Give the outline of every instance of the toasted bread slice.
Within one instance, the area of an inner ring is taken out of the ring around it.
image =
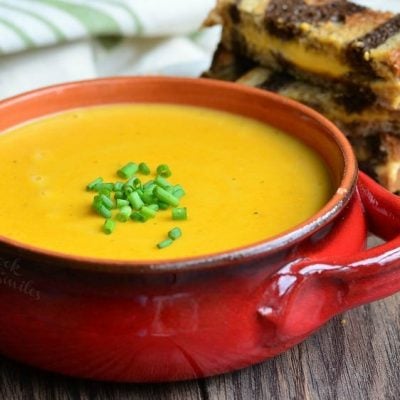
[[[303,103],[317,110],[326,116],[336,124],[349,136],[369,136],[378,134],[382,132],[389,132],[400,137],[400,110],[385,109],[379,105],[374,105],[364,108],[363,99],[366,95],[359,91],[359,87],[352,88],[337,86],[327,89],[322,88],[318,85],[297,79],[288,73],[277,71],[263,67],[258,67],[248,61],[244,61],[238,56],[227,50],[221,43],[214,55],[213,64],[208,72],[203,75],[211,78],[229,80],[269,90]]]
[[[297,78],[325,86],[346,86],[351,85],[359,87],[361,92],[369,95],[364,107],[377,104],[387,108],[400,108],[400,16],[387,12],[374,11],[344,0],[219,0],[216,8],[209,16],[207,24],[223,23],[222,43],[227,49],[240,56],[277,71],[288,71]]]

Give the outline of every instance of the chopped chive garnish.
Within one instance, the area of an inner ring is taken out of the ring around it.
[[[182,236],[182,232],[180,228],[176,227],[169,231],[168,233],[168,237],[173,240],[175,240]]]
[[[139,222],[145,222],[146,220],[145,218],[140,212],[136,211],[132,213],[130,217],[133,220]]]
[[[123,192],[127,195],[133,192],[134,190],[134,188],[130,186],[124,185]]]
[[[147,182],[143,185],[143,189],[145,190],[154,188],[155,185],[154,180],[151,180]]]
[[[160,210],[167,210],[169,208],[169,204],[165,203],[166,202],[159,201],[158,204]]]
[[[116,224],[112,219],[106,219],[106,220],[103,226],[103,230],[106,234],[110,234],[114,231]]]
[[[181,199],[185,194],[185,193],[182,189],[178,189],[172,192],[174,193],[172,193],[176,198]]]
[[[108,197],[111,195],[111,191],[105,188],[103,188],[99,190],[98,193],[100,195],[104,195]]]
[[[154,218],[156,214],[156,210],[153,209],[149,207],[145,206],[144,206],[140,209],[140,213],[146,218]]]
[[[145,204],[149,204],[154,203],[154,198],[153,191],[151,190],[145,190],[143,193],[143,195],[141,197]]]
[[[158,166],[156,170],[157,174],[165,178],[167,178],[171,176],[172,174],[169,168],[166,164],[162,164]]]
[[[97,183],[93,188],[93,191],[98,192],[101,190],[102,190],[103,186],[102,187],[103,183],[99,182],[101,183]]]
[[[155,184],[164,189],[165,189],[172,186],[168,181],[161,176],[157,176],[155,180],[154,181]]]
[[[183,208],[173,208],[172,211],[172,219],[175,220],[186,220],[187,218],[187,211],[186,207],[181,207]]]
[[[111,210],[106,207],[105,205],[100,202],[98,202],[93,205],[93,206],[95,210],[96,210],[98,214],[105,218],[111,218],[112,214]]]
[[[103,178],[99,177],[89,183],[86,187],[88,191],[96,192],[92,204],[93,209],[105,219],[102,229],[104,233],[110,234],[116,229],[116,221],[126,222],[130,219],[134,221],[143,222],[155,217],[158,211],[172,208],[172,220],[183,220],[187,219],[187,209],[179,206],[180,199],[186,194],[184,188],[180,185],[174,185],[165,178],[171,177],[171,172],[167,164],[162,164],[158,165],[155,178],[144,182],[134,175],[138,172],[144,175],[148,175],[152,172],[146,163],[142,162],[138,165],[132,162],[130,162],[116,172],[125,181],[113,182],[104,182]],[[168,232],[168,237],[163,241],[156,245],[160,249],[170,246],[175,240],[182,236],[182,232],[180,228],[176,227]],[[113,220],[112,217],[114,208],[117,209]]]
[[[114,184],[112,183],[103,183],[105,182],[96,184],[94,190],[99,192],[102,191],[106,190],[110,192],[113,191],[114,187]]]
[[[100,199],[105,206],[109,209],[112,209],[114,206],[114,202],[107,196],[103,194],[101,194],[100,197]]]
[[[103,178],[99,177],[97,178],[88,184],[86,188],[87,188],[88,191],[93,191],[95,189],[96,185],[97,185],[103,182]]]
[[[136,176],[132,176],[130,179],[129,178],[125,184],[127,186],[129,186],[134,187],[134,183],[133,182],[137,179]]]
[[[140,209],[144,204],[144,203],[137,192],[133,192],[127,195],[127,197],[129,202],[135,210],[140,210]]]
[[[122,182],[115,182],[114,184],[113,191],[115,192],[122,191],[124,183]]]
[[[130,186],[135,189],[138,188],[139,188],[143,185],[141,185],[141,180],[138,178],[134,176],[125,183],[127,184],[125,185]]]
[[[150,170],[149,166],[146,163],[142,162],[139,165],[139,172],[144,175],[149,175],[151,171]]]
[[[160,187],[157,187],[155,190],[155,194],[158,199],[170,205],[175,207],[179,205],[179,199],[178,199],[170,193]]]
[[[138,166],[136,163],[130,162],[117,171],[118,176],[124,179],[128,179],[132,177],[137,171],[138,170]]]
[[[92,207],[96,210],[101,204],[102,206],[102,202],[99,195],[96,195],[93,199],[92,203]]]
[[[124,199],[125,197],[124,193],[121,191],[117,191],[119,192],[115,192],[114,197],[116,199]]]
[[[181,185],[175,185],[172,194],[179,199],[181,199],[186,193],[182,187]]]
[[[165,248],[169,246],[173,243],[173,240],[171,239],[167,239],[157,244],[157,246],[160,250],[161,249]]]
[[[125,206],[129,206],[129,204],[130,204],[128,200],[122,199],[118,199],[117,198],[116,203],[117,208],[121,208]]]
[[[132,208],[129,206],[123,206],[119,211],[119,212],[116,217],[120,222],[127,222],[130,217],[132,212]]]

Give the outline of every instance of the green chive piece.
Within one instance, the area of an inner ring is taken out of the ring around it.
[[[156,170],[157,174],[165,178],[167,178],[171,176],[172,174],[167,164],[162,164],[158,166]]]
[[[101,194],[100,197],[100,199],[104,205],[105,206],[109,209],[112,209],[114,207],[114,203],[110,198],[103,194]]]
[[[130,204],[128,200],[122,199],[118,199],[117,198],[116,203],[117,208],[121,208],[125,206],[129,206],[129,204]]]
[[[140,210],[144,203],[137,192],[133,192],[127,195],[128,200],[132,206],[135,210]]]
[[[97,185],[102,183],[103,182],[103,178],[99,177],[97,178],[88,184],[86,188],[89,191],[94,191],[94,190],[96,186]]]
[[[169,208],[169,204],[168,204],[164,202],[160,201],[161,202],[158,202],[159,209],[162,210],[167,210]]]
[[[154,180],[151,180],[147,182],[143,185],[143,189],[145,190],[149,190],[154,188],[155,186]]]
[[[172,211],[172,219],[175,220],[186,220],[187,218],[187,208],[185,207],[181,207],[183,208],[173,208]]]
[[[146,220],[145,218],[140,212],[136,211],[132,213],[130,217],[133,220],[139,222],[146,222]]]
[[[155,211],[159,211],[159,209],[160,209],[158,204],[151,204],[147,206],[149,207],[147,208],[149,208]]]
[[[102,187],[103,183],[98,183],[94,186],[93,191],[98,192],[101,190],[102,190],[103,186]]]
[[[126,183],[127,186],[130,186],[135,189],[143,187],[140,179],[134,176],[133,177],[129,179]]]
[[[179,199],[178,199],[170,193],[160,187],[157,187],[155,190],[155,194],[158,199],[170,205],[175,207],[179,205]]]
[[[115,192],[122,191],[124,183],[122,182],[115,182],[114,184],[113,191]]]
[[[143,193],[143,195],[141,197],[144,203],[148,205],[154,203],[154,198],[153,191],[151,190],[145,190]]]
[[[92,204],[92,206],[96,211],[97,209],[101,204],[102,206],[102,202],[99,195],[96,195],[93,199]]]
[[[172,186],[167,180],[160,176],[157,176],[155,180],[154,181],[155,184],[164,189],[165,189]]]
[[[144,162],[141,162],[139,165],[139,172],[144,175],[149,175],[151,171],[150,170],[149,166]]]
[[[103,188],[99,190],[98,193],[100,195],[104,195],[108,197],[111,195],[111,191],[105,188]]]
[[[173,193],[172,193],[176,198],[180,199],[186,194],[184,190],[180,189],[176,189],[178,190],[173,191]]]
[[[173,240],[169,238],[170,239],[167,239],[157,244],[158,249],[162,249],[167,247],[171,245],[173,242]]]
[[[99,192],[102,191],[106,190],[110,192],[113,191],[114,188],[114,184],[112,183],[99,183],[95,186],[94,190]]]
[[[111,210],[106,207],[105,205],[100,202],[98,202],[93,204],[93,208],[95,209],[98,214],[105,218],[111,218],[112,214]]]
[[[181,185],[175,185],[174,188],[173,192],[172,192],[174,196],[180,199],[186,194],[185,190],[183,189]]]
[[[128,179],[132,177],[137,171],[138,170],[138,166],[136,163],[130,162],[117,171],[118,176],[124,179]]]
[[[93,199],[92,208],[105,219],[102,229],[105,234],[110,234],[116,229],[116,220],[122,222],[126,222],[130,219],[134,221],[143,222],[155,217],[159,210],[166,210],[172,207],[172,219],[177,220],[183,220],[187,219],[187,209],[179,206],[180,199],[187,193],[181,185],[173,185],[167,180],[172,174],[168,165],[164,164],[160,164],[156,169],[156,178],[143,183],[135,174],[138,172],[143,175],[149,175],[151,171],[150,167],[144,162],[137,164],[133,162],[129,162],[117,171],[118,176],[126,181],[122,182],[104,182],[102,177],[98,177],[86,186],[86,190],[97,192]],[[168,237],[156,245],[160,249],[170,246],[174,241],[182,236],[182,232],[180,228],[176,227],[168,232]],[[112,210],[116,208],[118,209],[114,219],[112,219]]]
[[[125,196],[123,192],[121,191],[117,191],[119,192],[115,192],[114,197],[116,200],[119,199],[125,199]]]
[[[133,192],[134,190],[134,188],[132,186],[124,185],[123,192],[127,195]]]
[[[125,206],[120,209],[118,214],[116,216],[117,220],[121,222],[127,222],[130,217],[132,212],[132,208],[129,206]]]
[[[150,207],[144,206],[140,209],[140,213],[146,218],[154,218],[156,214],[156,211]]]
[[[112,219],[108,218],[105,222],[103,226],[103,229],[104,233],[109,234],[110,234],[114,231],[116,224]]]
[[[175,240],[182,236],[182,232],[180,228],[179,227],[175,227],[170,231],[168,233],[168,237],[173,240]]]

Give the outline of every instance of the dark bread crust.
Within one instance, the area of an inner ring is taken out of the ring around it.
[[[303,23],[315,24],[328,21],[345,23],[347,17],[353,14],[366,10],[366,8],[344,0],[339,0],[309,3],[307,3],[303,0],[270,0],[265,12],[265,24],[269,33],[282,39],[287,40],[293,39],[297,36],[302,34],[302,29],[298,26]]]
[[[351,64],[365,73],[371,74],[373,77],[377,77],[372,68],[369,59],[369,52],[383,44],[400,32],[400,15],[396,15],[384,23],[365,35],[349,43],[346,50],[346,57]],[[394,67],[396,70],[398,75],[399,71],[398,67],[395,63]]]

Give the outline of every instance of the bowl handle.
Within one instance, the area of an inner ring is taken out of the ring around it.
[[[400,198],[390,193],[364,174],[360,173],[355,200],[356,204],[351,205],[346,217],[350,222],[342,222],[332,235],[337,244],[347,242],[349,248],[349,240],[359,240],[360,234],[354,235],[354,231],[361,230],[360,226],[366,221],[369,230],[388,242],[370,249],[343,255],[339,245],[335,255],[334,246],[328,246],[327,251],[322,250],[305,258],[298,259],[276,273],[269,282],[258,309],[258,313],[261,319],[275,330],[275,339],[280,342],[296,342],[309,334],[335,315],[353,307],[386,297],[400,290]]]

